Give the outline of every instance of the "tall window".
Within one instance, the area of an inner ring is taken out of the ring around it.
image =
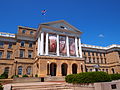
[[[10,59],[11,57],[12,52],[9,52],[8,50],[7,55],[7,59]]]
[[[18,75],[22,75],[22,66],[19,66],[18,69]]]
[[[8,48],[12,48],[12,43],[9,43]]]
[[[4,44],[4,42],[0,42],[0,47],[3,48]]]
[[[2,58],[2,51],[0,51],[0,58]]]
[[[31,66],[28,66],[27,69],[27,75],[30,75],[31,73]]]
[[[96,56],[98,56],[98,52],[96,52]]]
[[[25,45],[25,41],[21,41],[21,47],[24,47]]]
[[[32,47],[33,43],[31,42],[29,42],[29,47]]]
[[[88,56],[90,56],[90,52],[88,52]]]
[[[28,58],[32,58],[32,55],[33,51],[28,51]]]
[[[33,35],[33,31],[30,31],[30,35]]]
[[[5,67],[4,72],[5,73],[7,73],[8,75],[9,71],[9,67]]]
[[[94,52],[92,52],[92,56],[94,56]]]
[[[25,51],[24,50],[20,50],[20,57],[23,58],[24,56]]]
[[[26,32],[26,30],[22,30],[22,34],[25,34]]]

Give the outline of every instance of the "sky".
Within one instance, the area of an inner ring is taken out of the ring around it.
[[[81,36],[82,43],[87,44],[101,46],[106,47],[104,46],[108,46],[112,44],[120,44],[120,35],[119,37],[120,31],[120,0],[0,0],[0,32],[15,33],[17,33],[18,28],[16,27],[20,25],[23,26],[25,26],[33,28],[38,28],[38,25],[41,23],[55,21],[60,20],[64,20],[66,21],[77,28],[82,32],[83,32]],[[44,16],[41,15],[41,11],[45,9],[46,11],[47,9],[46,15]]]

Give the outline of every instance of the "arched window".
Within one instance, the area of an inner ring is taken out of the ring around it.
[[[26,30],[22,30],[22,34],[25,34],[26,32]]]
[[[22,75],[22,66],[19,66],[18,69],[18,75]]]
[[[5,73],[7,73],[8,75],[9,71],[9,67],[5,67],[4,72]]]
[[[25,45],[25,41],[21,41],[21,47],[24,47]]]
[[[33,31],[30,31],[30,35],[33,35]]]
[[[72,67],[72,74],[77,74],[77,64],[73,64]]]
[[[113,67],[112,70],[111,68],[113,75],[115,72],[114,68]]]
[[[31,73],[31,66],[28,66],[27,69],[27,75],[30,75]]]

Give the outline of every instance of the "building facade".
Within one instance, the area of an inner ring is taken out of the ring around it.
[[[106,47],[102,47],[83,44],[81,44],[81,39],[80,37],[82,33],[76,28],[65,21],[63,20],[58,20],[60,21],[56,21],[40,24],[38,28],[38,29],[31,28],[22,26],[18,26],[18,30],[17,34],[4,33],[0,33],[0,74],[7,72],[9,76],[9,78],[13,76],[13,75],[17,75],[21,76],[26,74],[30,76],[34,76],[38,75],[39,77],[56,76],[65,76],[69,74],[74,74],[82,72],[103,71],[109,73],[120,73],[120,45],[113,45]]]

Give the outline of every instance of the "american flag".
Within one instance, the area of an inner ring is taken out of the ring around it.
[[[42,10],[41,13],[43,15],[45,15],[47,10]]]

